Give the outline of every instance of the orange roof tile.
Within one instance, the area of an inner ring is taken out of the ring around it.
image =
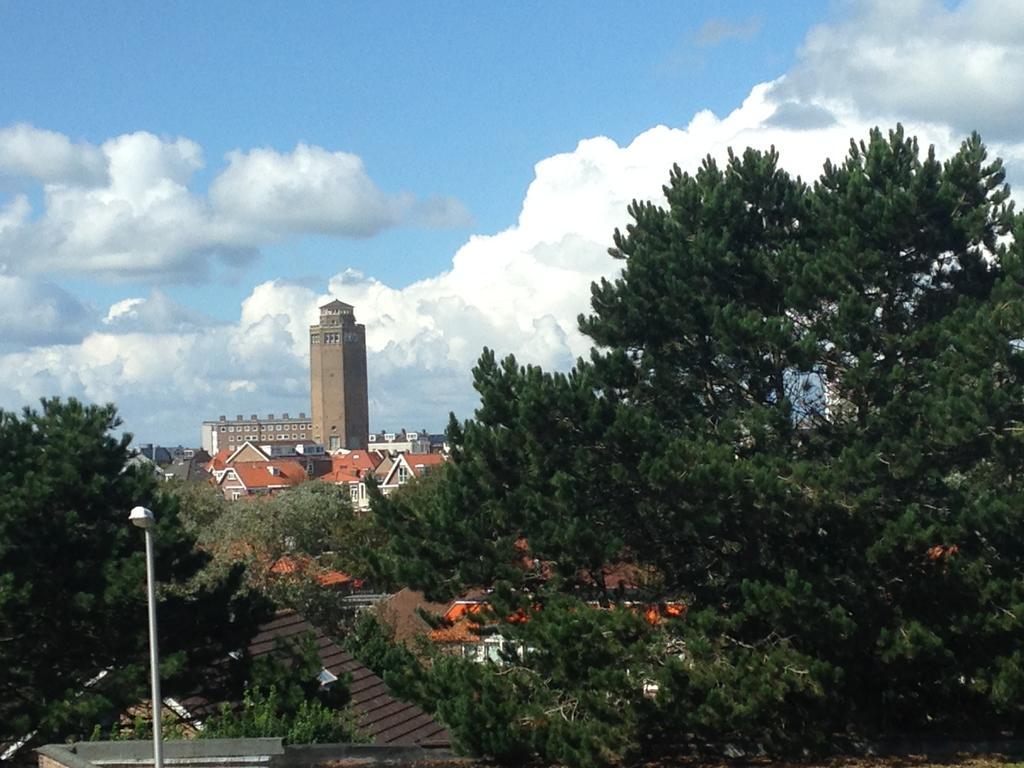
[[[447,460],[442,454],[436,453],[427,453],[425,454],[406,454],[405,458],[413,474],[418,477],[422,475],[421,468],[428,468],[444,464]]]
[[[373,470],[381,463],[382,458],[378,453],[360,450],[354,450],[344,454],[335,454],[331,456],[332,464],[334,469],[345,467],[350,469]]]
[[[318,479],[326,482],[336,484],[342,484],[354,482],[359,482],[360,478],[353,473],[346,470],[335,470],[321,475]]]
[[[482,601],[462,601],[460,600],[452,603],[446,611],[443,617],[445,621],[454,622],[466,616],[479,613],[480,611],[487,603]]]
[[[362,581],[337,570],[321,568],[307,556],[291,557],[285,556],[280,558],[269,568],[270,572],[279,575],[298,575],[307,574],[312,575],[321,586],[337,586],[345,584],[351,584],[361,587]]]
[[[266,489],[290,487],[298,484],[307,478],[306,472],[302,465],[292,460],[284,459],[264,462],[246,462],[231,465],[229,469],[234,472],[247,489]]]
[[[431,630],[428,635],[431,641],[438,643],[474,643],[479,641],[482,630],[481,625],[465,616],[449,626],[444,626]]]
[[[205,466],[207,471],[211,471],[223,469],[226,467],[226,459],[234,452],[235,448],[229,448],[227,449],[223,449],[215,454]]]

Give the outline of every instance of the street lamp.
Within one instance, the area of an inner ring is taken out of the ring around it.
[[[154,563],[153,530],[156,521],[152,511],[141,506],[136,506],[130,511],[129,520],[136,526],[143,529],[145,534],[150,652],[151,675],[152,716],[154,755],[154,768],[163,768],[161,722],[162,699],[160,694],[159,661],[156,624],[155,568]]]

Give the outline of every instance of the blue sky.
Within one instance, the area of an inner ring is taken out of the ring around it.
[[[565,367],[586,348],[572,321],[585,308],[590,281],[615,269],[603,253],[632,196],[656,198],[671,162],[691,164],[732,144],[775,142],[796,171],[808,175],[869,126],[903,121],[942,150],[976,127],[1012,162],[1020,153],[1022,14],[1011,0],[909,0],[894,10],[880,0],[838,2],[699,2],[474,4],[374,3],[0,3],[0,359],[16,378],[0,386],[0,407],[17,408],[47,394],[116,401],[138,439],[189,443],[198,440],[198,420],[223,413],[307,410],[308,382],[302,330],[319,300],[335,295],[354,304],[371,337],[371,420],[374,428],[441,428],[449,410],[472,415],[468,370],[483,343],[551,367]]]
[[[0,124],[24,122],[98,144],[110,137],[140,130],[192,139],[201,145],[208,165],[192,179],[198,188],[209,181],[231,149],[269,146],[285,152],[300,141],[358,154],[383,190],[451,195],[465,203],[473,225],[434,230],[392,231],[374,239],[343,241],[309,238],[267,250],[282,260],[298,254],[297,275],[316,279],[348,265],[400,286],[439,272],[472,231],[493,232],[513,224],[537,160],[573,148],[582,137],[604,135],[624,143],[651,125],[684,123],[700,107],[724,112],[737,104],[755,83],[784,72],[808,26],[824,17],[828,5],[803,2],[774,3],[768,15],[765,3],[648,3],[640,14],[621,4],[595,3],[585,11],[576,3],[457,4],[391,3],[197,3],[147,4],[4,3],[0,21],[5,31],[0,63],[7,84],[0,110]],[[249,281],[276,277],[275,258],[262,259],[240,284],[217,287],[212,296],[244,297]],[[170,289],[175,298],[186,299],[196,288]],[[217,304],[221,319],[231,319],[226,305]]]

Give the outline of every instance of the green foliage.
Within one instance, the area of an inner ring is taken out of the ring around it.
[[[389,682],[396,675],[404,675],[419,665],[417,656],[406,646],[396,642],[392,632],[378,619],[372,610],[364,610],[358,614],[352,626],[342,639],[342,646],[357,659],[380,677]]]
[[[200,735],[205,738],[280,737],[287,743],[305,744],[362,741],[367,739],[357,729],[353,713],[346,708],[349,698],[346,682],[340,679],[325,687],[321,686],[317,677],[321,667],[314,639],[310,634],[295,642],[278,646],[275,652],[255,659],[240,707],[223,706],[219,712],[208,719]]]
[[[267,688],[246,688],[241,709],[234,712],[226,706],[210,719],[201,736],[207,738],[281,737],[285,743],[300,744],[349,742],[366,740],[360,737],[351,715],[333,710],[316,699],[302,700],[296,709],[288,711],[276,686]]]
[[[330,484],[312,481],[267,499],[227,503],[211,517],[211,523],[200,530],[200,540],[204,547],[214,553],[213,573],[240,563],[246,563],[249,588],[269,597],[277,605],[294,609],[328,632],[334,632],[352,620],[351,611],[340,602],[337,594],[325,589],[315,578],[322,569],[334,569],[356,577],[364,576],[369,572],[368,554],[383,544],[382,533],[371,516],[360,513],[352,508],[347,490]],[[289,574],[273,574],[269,568],[285,556],[296,570]],[[200,505],[189,502],[192,509]]]
[[[0,740],[18,738],[35,729],[37,740],[88,736],[93,724],[147,696],[148,647],[144,545],[141,532],[127,521],[129,509],[140,503],[154,510],[157,522],[154,537],[158,585],[161,670],[166,691],[189,687],[208,664],[242,642],[265,615],[265,606],[237,595],[240,573],[230,570],[199,587],[190,583],[207,561],[178,521],[176,506],[158,492],[154,479],[144,470],[126,467],[130,435],[114,436],[119,423],[114,407],[45,399],[40,410],[26,409],[20,414],[0,411],[0,577]]]
[[[175,478],[165,484],[161,490],[166,492],[177,503],[180,517],[183,527],[195,536],[200,537],[216,523],[230,508],[222,493],[208,482],[190,482]]]
[[[148,713],[144,715],[137,714],[126,720],[122,719],[117,721],[106,730],[97,723],[88,737],[88,741],[113,741],[150,740],[153,736],[153,726],[151,718]],[[162,739],[167,740],[188,738],[195,732],[192,728],[180,722],[168,721],[165,717],[161,722]]]
[[[481,400],[475,419],[448,428],[454,461],[427,500],[381,499],[374,512],[390,536],[386,562],[398,580],[441,600],[469,587],[492,588],[495,627],[533,651],[499,669],[446,660],[427,671],[422,686],[446,693],[438,710],[466,746],[481,754],[529,753],[573,765],[609,763],[689,738],[713,744],[742,743],[785,754],[819,746],[836,734],[1018,732],[1023,725],[1024,535],[1024,219],[1010,208],[1000,161],[989,161],[977,135],[943,163],[898,130],[872,133],[810,186],[778,169],[776,152],[744,151],[721,167],[709,158],[693,176],[674,169],[664,190],[666,207],[634,202],[627,231],[615,233],[611,255],[622,262],[621,276],[592,286],[593,313],[579,322],[597,346],[567,374],[547,372],[484,352],[473,374]],[[667,601],[687,603],[687,618],[646,627],[629,612]],[[629,565],[628,585],[604,576]]]

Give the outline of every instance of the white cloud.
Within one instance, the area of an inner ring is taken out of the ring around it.
[[[469,216],[460,202],[440,196],[420,201],[410,194],[387,195],[369,178],[358,156],[302,144],[286,155],[267,149],[229,153],[227,166],[213,181],[207,196],[192,189],[193,176],[205,166],[200,146],[187,138],[162,138],[146,132],[121,135],[98,146],[72,143],[65,135],[17,124],[0,131],[0,174],[24,178],[40,186],[43,208],[35,212],[24,193],[0,204],[0,271],[29,275],[58,272],[112,280],[199,281],[217,264],[232,272],[255,257],[262,246],[288,236],[317,233],[341,237],[368,237],[390,227],[402,225],[441,227],[466,225]]]
[[[80,302],[63,289],[51,283],[0,274],[0,349],[44,343],[60,343],[77,341],[81,339],[95,320],[95,312]]]
[[[453,256],[449,270],[400,289],[350,270],[331,277],[321,292],[283,281],[262,282],[242,303],[237,323],[207,327],[159,293],[114,304],[101,328],[80,342],[0,354],[0,365],[20,374],[0,382],[0,403],[20,404],[42,395],[61,393],[118,401],[130,427],[147,439],[196,442],[200,420],[224,413],[308,412],[307,329],[319,304],[334,296],[355,305],[358,320],[367,324],[373,427],[442,428],[449,410],[468,417],[477,401],[470,385],[470,370],[484,345],[547,368],[565,368],[590,345],[576,329],[577,314],[588,312],[591,281],[614,274],[619,265],[606,254],[613,229],[627,224],[626,207],[633,198],[659,201],[672,162],[692,172],[708,153],[722,160],[728,147],[777,147],[783,167],[812,181],[825,158],[842,159],[851,137],[864,138],[874,125],[889,126],[901,119],[925,146],[934,142],[939,156],[949,156],[964,136],[958,107],[899,110],[897,81],[930,83],[929,56],[896,57],[886,66],[873,39],[891,39],[878,17],[879,4],[858,3],[859,15],[811,33],[799,68],[778,82],[757,85],[739,108],[723,118],[699,111],[685,128],[653,127],[623,147],[603,136],[582,140],[574,150],[539,161],[515,225],[499,233],[472,236]],[[280,194],[266,187],[240,199],[235,211],[217,197],[242,181],[226,174],[210,207],[181,195],[198,157],[190,145],[155,146],[146,138],[118,147],[146,158],[148,182],[114,196],[130,210],[150,212],[178,204],[199,223],[216,221],[232,242],[226,219],[242,230],[253,226],[254,201],[265,200],[277,228],[324,226],[342,206],[349,181],[380,195],[359,164],[324,151],[325,170],[309,175],[326,205],[311,205],[300,226],[280,207],[297,194],[296,168],[322,154],[239,154],[229,166],[240,173],[258,160],[286,184]],[[920,0],[902,6],[893,28],[913,31],[910,43],[949,43],[951,23],[963,25],[967,39],[1009,51],[1017,44],[1011,31],[1022,13],[1007,13],[1005,28],[991,22],[999,9],[992,0],[963,3],[952,10]],[[1024,165],[1024,129],[1015,129],[989,146],[1011,163]],[[867,61],[887,97],[846,86]],[[971,66],[995,67],[984,56],[976,62],[960,46],[948,45],[944,52],[973,78]],[[863,58],[848,51],[826,61],[828,45],[844,45],[844,36],[863,44]],[[24,205],[16,203],[0,215],[0,227],[22,227]],[[385,217],[395,199],[377,196],[378,214]],[[830,85],[825,66],[837,66],[839,79]]]
[[[90,185],[102,183],[106,174],[106,164],[101,152],[95,147],[83,142],[75,144],[65,135],[55,132],[36,128],[30,125],[19,123],[0,129],[0,176],[22,177],[45,182],[55,182]]]
[[[228,155],[228,166],[213,183],[210,190],[210,199],[217,210],[231,219],[254,227],[267,226],[271,231],[312,232],[359,237],[367,237],[396,224],[406,216],[414,201],[408,196],[387,196],[369,179],[360,157],[344,152],[332,152],[300,143],[292,153],[282,154],[270,149],[254,149],[247,153],[233,152]]]
[[[110,307],[102,322],[107,331],[130,333],[168,333],[210,329],[215,323],[209,318],[197,312],[188,309],[175,302],[162,291],[153,290],[148,298],[129,298],[117,302]]]
[[[796,66],[778,86],[778,98],[808,102],[844,100],[866,115],[953,126],[958,134],[978,130],[988,139],[1019,141],[1024,112],[1024,5],[1016,0],[965,0],[952,7],[941,0],[906,0],[897,4],[883,0],[858,0],[849,4],[850,13],[842,21],[813,29],[808,35]]]

